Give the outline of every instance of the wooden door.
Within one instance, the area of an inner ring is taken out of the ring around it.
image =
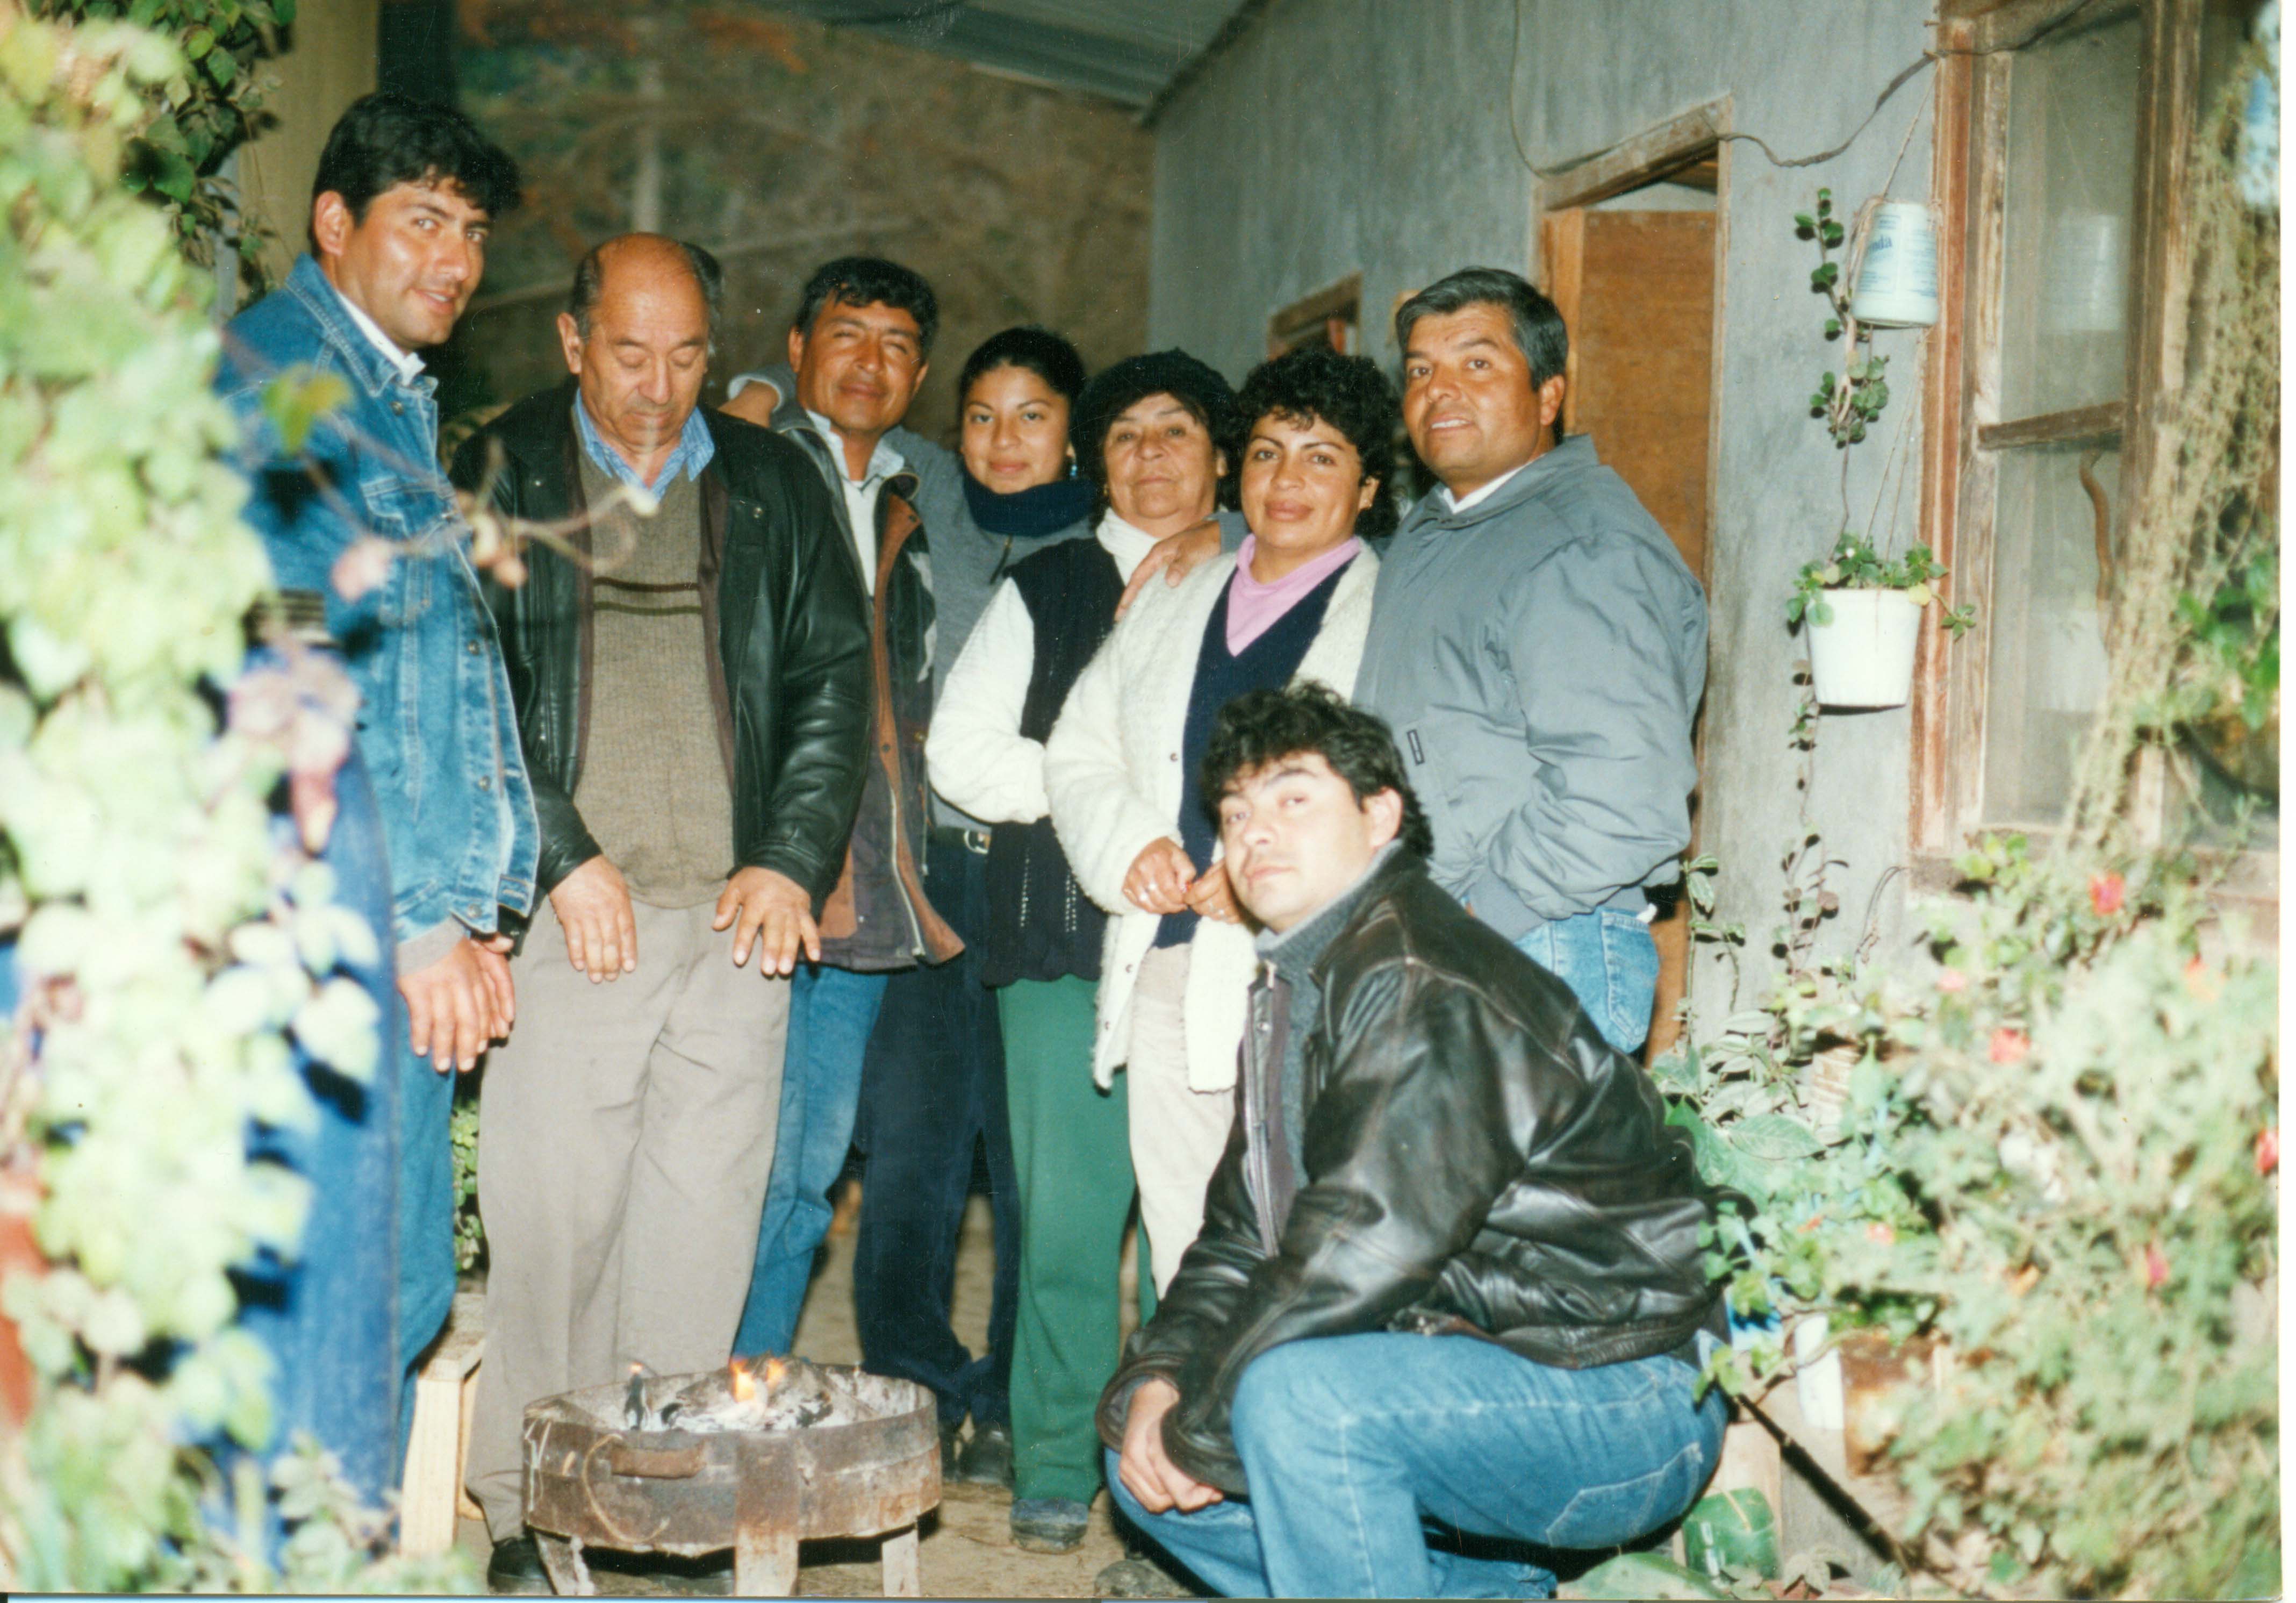
[[[1562,312],[1570,337],[1565,406],[1566,430],[1591,434],[1600,459],[1619,473],[1668,534],[1701,584],[1707,580],[1708,502],[1716,269],[1714,212],[1703,210],[1653,211],[1575,208],[1549,213],[1542,221],[1542,250],[1549,292]],[[1652,925],[1661,962],[1649,1051],[1662,1052],[1678,1034],[1677,1011],[1685,991],[1689,955],[1686,909],[1677,904]]]

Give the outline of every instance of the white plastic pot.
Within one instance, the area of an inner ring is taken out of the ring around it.
[[[1891,589],[1825,589],[1819,593],[1832,613],[1832,622],[1817,622],[1814,607],[1807,617],[1815,692],[1821,705],[1838,708],[1880,708],[1901,705],[1909,699],[1915,644],[1923,612],[1903,591]]]

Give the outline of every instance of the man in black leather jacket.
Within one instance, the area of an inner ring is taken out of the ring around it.
[[[1564,1550],[1618,1546],[1685,1510],[1714,1469],[1726,1417],[1718,1392],[1695,1396],[1700,1358],[1726,1330],[1698,1237],[1714,1215],[1683,1133],[1666,1127],[1660,1097],[1636,1063],[1607,1045],[1567,988],[1431,884],[1423,867],[1432,840],[1386,725],[1311,686],[1241,696],[1224,710],[1203,765],[1234,892],[1263,929],[1232,1142],[1208,1190],[1205,1229],[1103,1396],[1099,1418],[1118,1507],[1177,1559],[1220,1593],[1314,1596],[1547,1595],[1554,1577],[1531,1558],[1452,1551],[1456,1533]]]
[[[817,473],[798,448],[771,432],[701,407],[720,276],[709,253],[654,234],[608,240],[579,266],[560,333],[575,381],[522,400],[466,442],[453,475],[504,514],[554,527],[568,550],[537,540],[523,585],[489,588],[539,821],[541,905],[515,963],[521,1017],[481,1081],[480,1196],[491,1251],[483,1366],[466,1467],[496,1546],[489,1580],[498,1587],[539,1586],[540,1558],[522,1531],[521,1416],[534,1399],[619,1379],[634,1361],[668,1375],[721,1366],[734,1341],[774,1155],[794,968],[822,955],[824,903],[839,877],[868,758],[873,679],[860,572]]]

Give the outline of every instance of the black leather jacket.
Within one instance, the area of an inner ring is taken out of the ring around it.
[[[1249,1492],[1228,1427],[1236,1382],[1255,1357],[1285,1341],[1386,1330],[1493,1340],[1542,1364],[1582,1369],[1677,1350],[1710,1322],[1718,1290],[1706,1277],[1698,1232],[1712,1217],[1711,1196],[1696,1178],[1688,1136],[1664,1124],[1662,1101],[1639,1065],[1604,1042],[1567,988],[1431,884],[1420,859],[1398,850],[1371,870],[1349,916],[1312,967],[1321,1002],[1305,1046],[1299,1188],[1279,1237],[1267,1214],[1268,1168],[1255,1139],[1263,1099],[1279,1096],[1284,995],[1266,965],[1254,985],[1233,1134],[1208,1189],[1204,1228],[1101,1400],[1101,1436],[1119,1447],[1132,1390],[1151,1377],[1169,1380],[1181,1395],[1162,1423],[1168,1456],[1192,1476],[1234,1495]]]
[[[842,529],[813,465],[790,443],[744,421],[704,409],[717,452],[699,479],[703,521],[700,579],[705,634],[718,645],[706,667],[732,785],[736,868],[756,866],[778,871],[811,891],[818,905],[836,880],[861,791],[873,696],[865,606],[855,563],[839,549]],[[540,836],[537,884],[545,892],[599,851],[572,803],[588,727],[593,617],[589,569],[537,541],[527,549],[528,580],[513,589],[488,580],[486,593],[499,629],[520,734],[532,778]],[[509,515],[570,529],[569,541],[586,556],[589,547],[570,382],[522,400],[480,430],[456,452],[451,477],[468,490],[491,481],[491,503]]]

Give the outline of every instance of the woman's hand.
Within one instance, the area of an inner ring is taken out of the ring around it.
[[[1223,859],[1214,864],[1189,887],[1185,900],[1186,907],[1201,917],[1229,924],[1242,924],[1241,911],[1234,897],[1225,862]]]
[[[1192,861],[1177,842],[1164,837],[1151,843],[1136,859],[1125,876],[1122,889],[1127,898],[1144,911],[1162,915],[1178,913],[1187,907],[1189,895],[1197,877]]]

